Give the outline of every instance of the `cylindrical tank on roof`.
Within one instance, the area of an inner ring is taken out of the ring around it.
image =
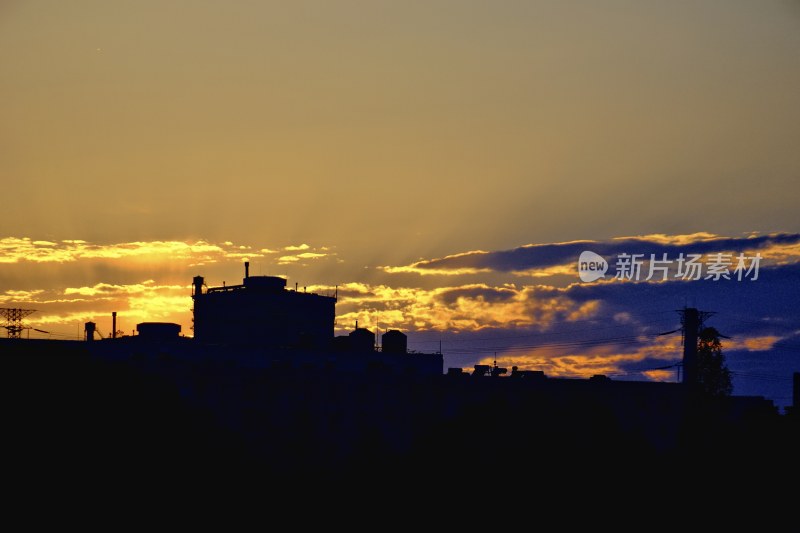
[[[407,336],[399,330],[390,330],[382,335],[382,351],[385,353],[400,353],[404,354],[407,353]]]
[[[357,328],[349,334],[350,343],[350,347],[353,352],[363,353],[374,351],[375,341],[375,334],[365,328]]]
[[[160,322],[147,322],[143,323],[137,324],[136,328],[140,337],[147,339],[155,339],[160,340],[173,339],[178,337],[181,330],[180,324]]]
[[[286,279],[275,276],[250,276],[244,279],[244,286],[253,290],[281,291],[286,287]]]

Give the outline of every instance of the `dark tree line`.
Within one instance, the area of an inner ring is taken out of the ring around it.
[[[722,351],[719,332],[714,327],[707,327],[702,330],[699,335],[697,352],[698,380],[701,390],[706,394],[712,396],[727,396],[731,394],[733,389],[731,374],[725,363],[725,357]]]

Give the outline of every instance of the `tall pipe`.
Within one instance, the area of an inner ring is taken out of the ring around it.
[[[244,263],[245,269],[245,279],[248,279],[249,277],[249,261],[245,261]]]
[[[117,325],[117,312],[115,311],[113,312],[112,313],[112,339],[116,339]]]

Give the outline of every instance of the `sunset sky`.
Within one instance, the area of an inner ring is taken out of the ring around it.
[[[0,171],[3,205],[0,227],[0,306],[38,309],[27,322],[60,338],[77,337],[87,319],[109,334],[111,311],[119,311],[120,327],[128,333],[141,321],[176,321],[191,336],[190,278],[203,274],[210,285],[240,283],[246,259],[253,274],[286,275],[290,283],[325,293],[338,285],[337,328],[343,332],[355,323],[407,330],[412,348],[432,351],[442,341],[446,366],[470,366],[497,354],[499,363],[546,370],[551,375],[607,374],[632,379],[674,379],[674,370],[654,370],[680,359],[680,336],[655,336],[679,327],[676,310],[690,304],[717,314],[707,322],[733,338],[724,342],[738,394],[767,394],[781,405],[789,403],[791,372],[800,370],[800,149],[800,3],[789,1],[349,1],[0,1]],[[617,253],[742,253],[763,255],[759,280],[579,281],[575,267],[582,250],[593,250],[611,262]]]

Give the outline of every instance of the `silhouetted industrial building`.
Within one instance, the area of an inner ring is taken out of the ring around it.
[[[333,337],[336,297],[285,289],[287,280],[278,276],[249,276],[249,263],[245,263],[245,276],[241,285],[205,288],[204,277],[196,276],[193,281],[194,319],[194,336],[196,340],[205,343],[252,345],[309,349],[329,347]]]
[[[307,371],[321,371],[357,374],[372,373],[394,373],[398,375],[414,375],[437,376],[442,375],[443,357],[441,353],[408,353],[406,335],[396,330],[388,331],[383,337],[384,347],[382,352],[377,349],[375,333],[358,325],[347,335],[334,336],[336,297],[285,289],[286,280],[279,277],[249,275],[249,263],[245,262],[245,276],[241,285],[207,288],[202,276],[195,277],[193,285],[195,350],[215,351],[222,350],[227,354],[262,354],[250,363],[262,368],[278,365],[286,370],[303,368]],[[152,325],[141,331],[139,336],[167,334],[163,326]]]

